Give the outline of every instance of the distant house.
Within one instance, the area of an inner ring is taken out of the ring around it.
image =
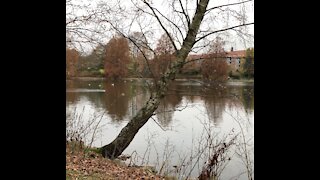
[[[241,61],[245,58],[246,54],[246,50],[241,50],[235,51],[234,52],[232,48],[231,51],[227,52],[226,51],[224,55],[220,55],[220,57],[225,57],[226,59],[227,64],[230,66],[230,71],[233,73],[235,73],[239,71],[242,63]],[[186,64],[183,69],[183,72],[194,71],[199,71],[202,61],[211,57],[215,55],[211,54],[192,54],[187,57],[187,61],[191,61],[191,62]]]
[[[228,63],[230,67],[230,71],[234,72],[238,72],[240,68],[242,63],[241,64],[241,60],[243,60],[245,58],[246,54],[246,50],[240,50],[236,51],[232,51],[226,52],[226,57],[227,63]]]

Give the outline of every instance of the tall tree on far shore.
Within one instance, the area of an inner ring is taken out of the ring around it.
[[[225,43],[222,38],[218,37],[212,43],[210,46],[209,52],[210,56],[202,62],[201,66],[201,70],[202,78],[209,83],[218,83],[227,80],[228,74],[228,65],[226,61],[226,53],[223,47]]]
[[[169,54],[173,54],[175,51],[174,47],[167,34],[162,34],[162,35],[158,41],[157,44],[155,51],[156,54],[159,55]]]
[[[243,75],[247,78],[253,78],[254,76],[254,48],[248,48],[246,51],[246,56],[245,61],[243,67],[244,72]]]
[[[105,72],[106,78],[114,80],[121,78],[126,76],[128,71],[128,67],[127,67],[130,61],[129,52],[129,47],[127,39],[126,39],[122,37],[114,37],[107,43],[106,47],[105,64]]]
[[[153,70],[155,78],[157,79],[165,74],[166,70],[167,70],[174,59],[175,57],[174,55],[175,51],[174,47],[171,42],[169,36],[168,38],[167,34],[163,34],[158,41],[157,45],[155,50],[156,56],[153,60]]]
[[[146,47],[148,43],[143,33],[136,31],[134,31],[129,35],[128,39],[130,39],[129,43],[130,53],[130,57],[131,59],[129,71],[131,76],[140,77],[144,77],[150,74],[144,55],[150,58],[152,52]]]
[[[79,58],[78,69],[78,73],[80,74],[84,71],[91,70],[95,70],[97,71],[104,68],[105,55],[106,55],[105,51],[106,49],[105,45],[100,44],[88,55],[80,56]]]
[[[76,76],[77,68],[77,66],[76,68],[79,58],[79,53],[74,49],[68,49],[67,47],[66,52],[66,74],[67,78],[73,77]]]

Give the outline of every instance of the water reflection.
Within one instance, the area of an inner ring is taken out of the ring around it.
[[[171,84],[168,88],[169,90],[166,96],[162,99],[158,108],[156,111],[156,115],[159,122],[163,127],[168,127],[172,120],[173,115],[175,110],[182,100],[182,95],[178,93],[180,93],[182,92],[178,90],[178,88],[177,84]]]
[[[242,93],[242,99],[243,105],[246,111],[246,112],[250,112],[251,113],[253,111],[254,107],[254,87],[252,86],[245,86],[241,89]]]
[[[116,83],[110,82],[105,82],[104,85],[105,90],[104,97],[105,98],[104,103],[106,109],[108,114],[111,116],[114,121],[122,121],[126,115],[128,110],[129,102],[129,101],[131,97],[130,90],[130,86],[126,85],[126,83],[122,81],[120,81]]]
[[[75,103],[77,99],[77,95],[74,93],[67,93],[66,97],[66,101],[67,105],[69,104],[73,104]],[[66,85],[67,90],[74,90],[76,88],[75,81],[73,81],[67,80]]]
[[[227,100],[231,98],[228,98],[227,95],[227,88],[226,88],[223,86],[217,86],[213,87],[207,88],[204,94],[206,94],[206,96],[203,96],[202,99],[204,101],[204,105],[206,110],[206,113],[208,117],[208,119],[214,122],[214,124],[219,125],[222,121],[222,116],[223,112],[225,109],[227,104]]]
[[[81,100],[82,99],[86,99],[97,108],[99,108],[103,107],[104,102],[105,102],[103,98],[104,94],[104,91],[100,91],[103,90],[102,82],[96,81],[86,81],[68,80],[67,83],[67,91],[66,98],[67,104],[75,104]]]
[[[206,87],[191,81],[178,81],[170,85],[168,93],[161,102],[156,112],[155,119],[160,126],[169,130],[163,131],[154,121],[148,121],[144,127],[140,129],[135,138],[124,154],[131,154],[134,150],[140,154],[144,154],[147,148],[146,137],[151,136],[155,138],[157,152],[149,156],[155,159],[163,146],[164,140],[168,138],[177,147],[176,151],[180,153],[186,150],[191,141],[197,133],[201,133],[203,126],[200,121],[205,119],[221,129],[226,129],[226,132],[230,132],[230,129],[238,126],[227,113],[239,113],[240,116],[245,115],[248,119],[253,120],[254,104],[254,89],[252,85],[225,85]],[[95,113],[106,112],[105,117],[102,123],[106,124],[102,132],[101,138],[95,142],[95,147],[100,147],[111,142],[117,136],[121,129],[132,116],[134,116],[149,98],[149,90],[147,86],[146,80],[125,80],[114,83],[101,80],[90,81],[76,80],[71,81],[67,81],[67,92],[66,96],[67,112],[67,116],[77,111],[81,111],[85,105],[85,110],[88,116]],[[236,161],[230,171],[227,169],[226,174],[232,174],[234,170],[242,171]],[[171,163],[178,163],[178,157],[173,157]],[[196,177],[199,173],[195,171],[192,176]],[[182,111],[174,111],[174,109],[185,109]],[[238,114],[233,114],[236,118]],[[201,115],[206,115],[203,119]],[[184,145],[178,146],[182,143]]]
[[[128,113],[129,117],[133,117],[138,111],[138,110],[142,108],[142,107],[149,98],[149,94],[148,88],[145,81],[139,81],[141,82],[135,81],[124,81],[127,85],[130,92],[129,109]]]
[[[158,121],[163,127],[167,127],[173,119],[174,113],[174,109],[184,107],[179,107],[183,99],[186,99],[188,104],[193,104],[200,101],[204,104],[205,110],[210,120],[217,124],[221,123],[223,120],[222,114],[227,109],[244,108],[247,113],[251,113],[254,108],[254,90],[253,86],[230,86],[220,85],[212,87],[206,87],[184,82],[176,82],[170,85],[166,98],[162,99],[158,109],[156,111],[156,117]],[[148,99],[150,93],[145,81],[141,80],[127,80],[116,82],[111,82],[100,80],[93,81],[69,80],[67,83],[67,98],[66,100],[67,106],[77,104],[82,99],[86,99],[98,109],[106,110],[107,113],[114,122],[120,122],[126,120],[135,115]]]

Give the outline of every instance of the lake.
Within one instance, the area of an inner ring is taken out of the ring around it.
[[[169,90],[153,117],[140,129],[131,143],[123,153],[132,157],[125,162],[129,164],[154,166],[163,174],[170,174],[182,179],[189,175],[189,177],[197,177],[201,171],[207,159],[212,156],[212,149],[217,149],[220,143],[227,143],[233,137],[237,135],[234,143],[222,157],[221,162],[215,169],[221,180],[234,179],[248,180],[246,164],[251,167],[250,171],[253,172],[254,96],[254,84],[249,82],[231,82],[210,86],[205,86],[198,80],[177,80],[169,85]],[[100,79],[79,79],[77,80],[67,80],[66,99],[66,108],[67,120],[74,119],[73,129],[88,124],[93,128],[82,131],[85,135],[85,144],[100,147],[113,141],[132,116],[134,116],[149,98],[150,91],[148,87],[153,81],[146,79],[127,79],[116,82],[110,82]]]

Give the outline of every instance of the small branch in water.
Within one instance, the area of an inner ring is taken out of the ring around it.
[[[153,117],[151,117],[152,121],[153,119],[155,123],[164,131],[166,131]]]
[[[178,111],[182,111],[187,108],[191,106],[188,106],[188,102],[187,104],[179,109],[180,108],[175,108],[171,110],[164,111],[160,111],[155,113],[152,114],[154,115],[164,113],[173,112]]]
[[[91,148],[92,146],[92,144],[94,140],[95,139],[96,131],[100,123],[101,122],[104,115],[106,111],[106,109],[101,116],[100,119],[94,128],[91,140],[89,147]]]

